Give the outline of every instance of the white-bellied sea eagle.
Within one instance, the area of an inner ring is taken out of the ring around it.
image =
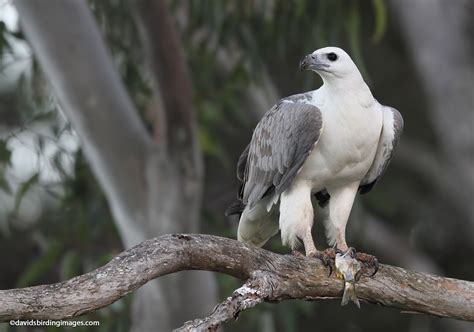
[[[283,244],[295,249],[302,243],[307,256],[322,257],[323,253],[316,249],[311,232],[314,214],[311,196],[315,195],[323,211],[325,229],[329,245],[343,251],[348,251],[345,234],[346,226],[356,194],[370,191],[387,166],[396,147],[403,129],[403,119],[399,112],[391,107],[382,105],[375,99],[354,62],[344,50],[334,47],[326,47],[315,51],[303,58],[300,64],[301,69],[314,71],[322,77],[323,84],[319,89],[283,98],[267,112],[256,126],[250,143],[239,158],[236,174],[241,183],[238,200],[227,209],[226,214],[240,214],[237,239],[261,247],[280,230]]]

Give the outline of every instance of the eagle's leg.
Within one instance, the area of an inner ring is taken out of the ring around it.
[[[311,232],[311,228],[309,228],[305,233],[302,240],[304,245],[305,251],[306,256],[310,257],[315,256],[315,255],[318,251],[315,246],[314,243]]]
[[[359,186],[358,182],[347,186],[335,188],[328,188],[328,192],[330,195],[330,200],[328,206],[325,208],[327,217],[325,220],[326,232],[328,238],[328,242],[331,246],[335,246],[339,250],[345,253],[349,250],[346,240],[345,233],[346,225],[352,208],[353,202]],[[378,261],[374,256],[363,253],[357,253],[356,258],[367,268],[373,268],[374,272],[373,275],[378,271]]]
[[[325,209],[326,210],[324,214],[328,217],[324,221],[328,242],[330,246],[335,246],[343,252],[347,252],[349,248],[346,241],[345,233],[346,227],[359,184],[359,182],[354,182],[348,185],[333,187],[328,187],[327,190],[330,196],[329,203]]]
[[[330,196],[329,204],[323,209],[323,214],[325,218],[324,222],[329,245],[334,246],[339,250],[345,253],[349,250],[346,240],[345,233],[346,226],[359,185],[359,182],[354,183],[341,187],[326,188]],[[365,253],[357,253],[356,258],[368,269],[373,269],[373,276],[378,270],[378,261],[376,257]],[[335,251],[331,249],[327,249],[326,251],[333,251],[335,256]]]
[[[311,201],[311,188],[304,183],[295,183],[292,187],[281,194],[280,199],[280,208],[279,226],[283,244],[295,249],[303,242],[305,253],[307,257],[313,254],[317,251],[312,238],[311,231],[313,224],[313,219],[314,213]]]

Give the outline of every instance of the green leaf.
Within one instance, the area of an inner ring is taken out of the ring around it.
[[[200,146],[204,154],[214,157],[218,160],[223,163],[224,166],[228,167],[228,160],[227,155],[222,146],[215,142],[219,141],[212,138],[211,134],[204,129],[200,128],[198,131],[198,134]]]
[[[350,45],[353,57],[360,71],[368,83],[370,82],[370,78],[365,64],[363,60],[360,37],[360,28],[361,28],[359,7],[355,3],[351,9],[349,13],[348,21],[346,26]]]
[[[9,164],[10,162],[11,152],[7,146],[7,142],[5,140],[1,140],[0,138],[0,163],[2,163]]]
[[[39,173],[35,173],[26,181],[22,184],[17,192],[15,199],[15,206],[14,211],[18,211],[22,201],[25,195],[31,187],[33,185],[37,183],[39,179]]]
[[[43,121],[49,121],[54,119],[57,113],[57,112],[54,108],[53,110],[43,111],[44,112],[39,112],[32,117],[31,120],[32,121],[38,121],[36,122]]]
[[[44,188],[47,194],[48,194],[53,198],[58,200],[59,201],[63,200],[64,198],[64,193],[63,195],[62,191],[58,191],[57,189]]]
[[[387,25],[387,12],[386,5],[384,0],[373,0],[372,2],[375,14],[374,31],[372,37],[372,41],[376,43],[380,41],[384,35],[386,31]]]
[[[8,182],[5,178],[4,174],[2,174],[0,178],[0,189],[4,191],[6,193],[10,195],[12,194],[12,191],[10,186]]]

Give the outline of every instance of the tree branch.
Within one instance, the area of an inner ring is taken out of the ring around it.
[[[0,291],[0,322],[15,319],[65,319],[85,314],[108,305],[153,279],[164,275],[185,270],[206,270],[224,273],[243,280],[250,279],[245,286],[234,292],[233,296],[216,308],[211,316],[197,323],[209,322],[211,326],[236,316],[240,311],[264,301],[275,302],[287,299],[297,299],[312,300],[341,298],[344,283],[333,276],[329,277],[327,268],[316,259],[298,258],[288,255],[281,255],[258,248],[249,246],[234,240],[209,235],[191,234],[187,235],[175,234],[148,240],[120,254],[104,266],[86,274],[55,284]],[[357,285],[357,293],[360,300],[376,304],[398,308],[404,311],[422,313],[474,322],[474,282],[445,278],[407,270],[389,265],[381,265],[379,272],[372,278],[363,276]]]
[[[220,325],[233,319],[236,319],[240,312],[253,307],[265,301],[265,298],[271,295],[271,284],[268,278],[268,274],[258,272],[241,287],[234,291],[232,295],[215,307],[211,315],[203,319],[194,319],[196,320],[186,322],[182,327],[175,330],[176,331],[217,331],[217,329]]]

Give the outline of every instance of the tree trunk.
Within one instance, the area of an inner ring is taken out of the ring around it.
[[[473,2],[469,0],[458,0],[450,1],[436,0],[426,1],[397,0],[389,2],[396,16],[400,23],[400,27],[424,89],[428,97],[430,118],[426,121],[431,122],[437,136],[437,142],[441,148],[443,174],[436,174],[450,180],[450,193],[459,202],[458,206],[469,224],[470,230],[474,230],[474,206],[471,202],[474,191],[474,174],[471,169],[474,162],[474,143],[472,131],[474,120],[473,106],[474,102],[473,88],[474,66],[473,62],[474,56],[472,47],[472,16]]]
[[[130,247],[147,238],[170,232],[194,232],[198,230],[202,184],[202,167],[194,130],[195,125],[190,90],[183,99],[188,107],[186,116],[172,118],[173,128],[166,128],[171,121],[168,117],[163,128],[169,129],[174,136],[165,141],[153,140],[147,133],[119,77],[102,39],[97,26],[85,2],[72,0],[52,0],[45,2],[19,0],[14,3],[19,13],[22,26],[45,73],[49,79],[60,104],[79,136],[92,169],[106,196],[125,246]],[[134,299],[133,310],[133,329],[137,331],[168,331],[186,320],[209,312],[216,299],[216,285],[210,274],[190,272],[179,276],[168,276],[158,282],[152,282],[138,292]],[[168,112],[178,111],[173,104]],[[183,136],[180,128],[188,128]],[[173,141],[172,148],[167,142]],[[179,141],[184,135],[185,141]]]

